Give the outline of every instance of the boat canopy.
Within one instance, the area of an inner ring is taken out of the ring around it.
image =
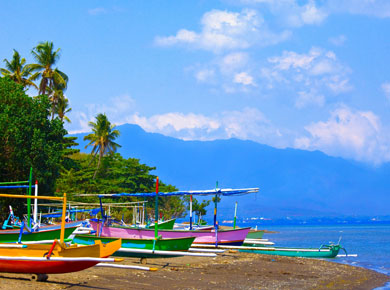
[[[211,195],[220,195],[224,196],[237,195],[242,195],[251,193],[255,193],[259,191],[259,188],[255,188],[233,189],[222,189],[216,188],[218,189],[206,190],[186,191],[164,192],[159,192],[157,196],[172,196],[195,195],[204,195],[202,196]],[[116,194],[102,194],[98,195],[99,198],[110,197],[124,197],[128,196],[135,197],[155,197],[157,193],[120,193]]]

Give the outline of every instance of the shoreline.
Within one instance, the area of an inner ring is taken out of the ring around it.
[[[157,287],[161,289],[293,289],[372,289],[383,286],[390,281],[390,276],[360,267],[342,264],[323,260],[274,256],[231,251],[219,255],[215,258],[195,257],[187,257],[152,259],[148,259],[146,266],[158,268],[158,271],[141,271],[125,269],[103,268],[97,267],[74,273],[55,275],[49,275],[48,282],[35,282],[29,281],[30,275],[22,274],[0,274],[0,289],[21,288],[32,289],[125,289],[130,287],[134,289],[153,289]],[[139,259],[133,258],[127,258],[119,264],[139,265]]]

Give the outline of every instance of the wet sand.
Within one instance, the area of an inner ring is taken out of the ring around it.
[[[365,269],[322,260],[283,257],[235,252],[227,252],[214,258],[194,257],[167,258],[161,259],[148,259],[147,265],[140,265],[139,259],[127,258],[122,264],[155,267],[157,271],[143,271],[126,269],[100,268],[96,267],[75,273],[55,275],[49,275],[48,282],[35,282],[28,280],[32,275],[18,274],[0,274],[0,289],[18,289],[22,290],[33,289],[303,289],[352,289],[356,290],[365,289],[371,289],[381,286],[386,282],[390,280],[389,276]]]

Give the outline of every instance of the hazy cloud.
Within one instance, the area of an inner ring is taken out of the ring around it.
[[[175,35],[165,37],[159,36],[155,38],[155,43],[160,46],[183,45],[193,48],[206,50],[218,53],[227,50],[245,49],[254,45],[260,45],[262,46],[274,44],[283,41],[289,37],[290,33],[286,31],[278,34],[270,31],[265,24],[263,19],[255,10],[249,9],[244,9],[240,12],[233,12],[217,10],[210,11],[204,14],[201,21],[202,28],[199,33],[185,29],[180,29]]]
[[[388,100],[390,101],[390,82],[386,82],[382,84],[381,87],[382,90]]]
[[[345,43],[347,39],[345,35],[340,35],[338,36],[329,38],[329,42],[336,46],[341,46]]]
[[[323,121],[310,124],[305,128],[310,135],[295,139],[295,147],[307,150],[320,150],[330,155],[336,156],[340,156],[366,162],[381,163],[390,160],[390,140],[380,122],[379,117],[370,111],[355,111],[346,106],[342,106],[331,112],[330,118],[324,122]]]
[[[296,107],[301,108],[309,104],[319,105],[322,106],[325,102],[326,98],[325,92],[337,95],[351,90],[352,86],[349,81],[350,69],[338,60],[334,52],[325,50],[320,48],[313,48],[307,53],[299,53],[292,51],[284,51],[282,55],[268,58],[268,62],[270,65],[261,69],[261,76],[266,83],[266,88],[274,89],[276,85],[281,83],[285,87],[296,91],[297,99],[295,103]],[[315,93],[321,91],[321,94]]]
[[[97,7],[97,8],[90,9],[88,10],[88,14],[92,15],[96,15],[105,14],[107,13],[107,10],[106,9],[101,7]]]

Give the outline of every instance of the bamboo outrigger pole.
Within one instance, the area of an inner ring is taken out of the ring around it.
[[[159,220],[158,213],[158,193],[159,179],[157,175],[156,182],[156,191],[155,208],[155,238],[157,241],[158,237],[158,218]]]
[[[28,225],[31,229],[31,199],[28,199],[27,202],[28,203],[27,208]],[[32,180],[32,167],[30,167],[29,183],[28,194],[30,196],[31,196]]]

